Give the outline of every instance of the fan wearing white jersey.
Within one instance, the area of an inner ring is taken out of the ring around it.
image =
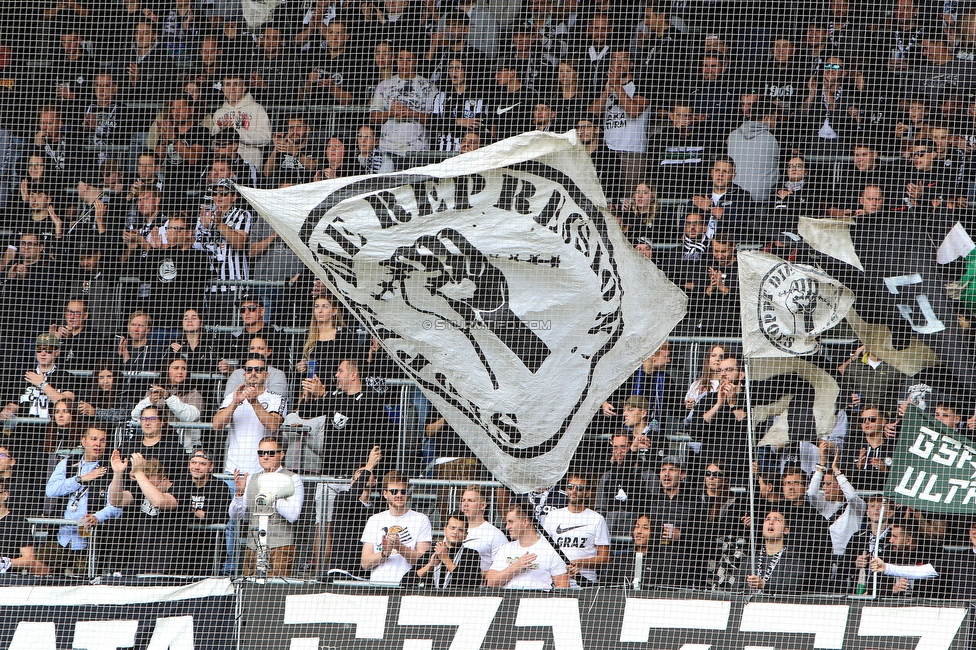
[[[461,501],[461,510],[467,519],[468,527],[467,536],[463,545],[478,552],[481,562],[481,569],[482,573],[486,572],[491,566],[498,549],[509,541],[504,533],[484,518],[487,503],[479,485],[471,484],[466,487],[462,494]]]
[[[491,567],[485,575],[486,585],[492,587],[503,587],[511,589],[538,589],[569,588],[569,578],[565,564],[547,541],[539,537],[531,507],[517,502],[506,515],[506,527],[510,537],[515,540],[502,546],[498,551]]]
[[[578,586],[576,579],[577,573],[593,583],[598,582],[597,570],[607,564],[610,559],[610,541],[608,527],[603,516],[587,507],[591,492],[590,479],[582,474],[570,473],[565,490],[568,498],[568,506],[551,511],[545,520],[544,527],[571,562],[567,567],[571,579],[570,583],[572,587]]]

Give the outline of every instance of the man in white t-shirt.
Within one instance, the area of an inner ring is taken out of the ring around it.
[[[370,123],[381,125],[379,148],[381,152],[390,153],[402,158],[410,151],[426,151],[428,147],[425,127],[433,110],[433,103],[437,93],[436,87],[416,72],[416,55],[409,47],[401,47],[397,57],[397,74],[378,85],[370,106]]]
[[[461,496],[461,510],[467,519],[468,531],[464,546],[478,552],[481,560],[481,572],[486,572],[491,566],[498,549],[509,541],[504,533],[484,518],[487,503],[478,484],[471,484],[466,487]]]
[[[227,442],[224,466],[226,474],[233,474],[236,469],[241,473],[254,474],[262,471],[257,454],[260,439],[277,432],[283,421],[286,405],[284,397],[266,390],[265,383],[268,375],[266,358],[258,353],[250,353],[244,365],[244,383],[225,398],[212,421],[213,429],[219,431],[227,428]]]
[[[431,547],[432,537],[432,526],[427,516],[410,509],[408,503],[410,494],[407,478],[397,470],[386,473],[383,482],[383,495],[389,505],[389,509],[371,516],[367,522],[361,538],[362,543],[361,564],[364,570],[370,571],[371,582],[397,583]]]
[[[531,507],[517,502],[506,515],[506,527],[510,537],[515,540],[502,546],[498,551],[491,567],[485,575],[487,585],[493,587],[502,587],[514,589],[538,589],[569,588],[569,577],[566,566],[551,545],[540,537],[535,527],[534,514]]]
[[[591,491],[589,479],[581,474],[570,473],[565,490],[568,496],[568,506],[551,511],[545,521],[544,527],[571,561],[567,567],[570,577],[570,585],[575,588],[577,573],[592,583],[598,582],[597,570],[607,564],[610,559],[610,539],[607,525],[603,516],[587,507]]]

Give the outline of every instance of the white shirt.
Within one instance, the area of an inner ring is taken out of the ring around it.
[[[845,509],[828,527],[831,538],[834,555],[842,555],[852,536],[860,530],[861,524],[867,508],[865,501],[858,495],[855,489],[844,475],[837,475],[838,484],[846,498],[847,504],[835,502],[828,502],[820,491],[820,487],[824,474],[818,470],[814,474],[807,491],[807,497],[815,509],[828,520],[839,510]]]
[[[293,495],[284,499],[276,499],[275,504],[275,509],[287,521],[294,524],[299,519],[304,498],[304,487],[299,474],[293,474],[292,479],[295,490]],[[228,511],[230,519],[242,519],[247,512],[248,506],[245,500],[247,487],[245,487],[245,496],[232,498]],[[248,475],[246,485],[249,486],[251,481],[257,476],[262,475],[263,471]],[[276,472],[280,472],[283,468],[279,468]]]
[[[427,516],[413,510],[409,510],[401,516],[394,516],[387,510],[370,517],[364,529],[361,540],[365,544],[372,544],[376,553],[382,552],[383,539],[390,533],[397,533],[402,544],[415,551],[419,542],[432,542],[432,526]],[[375,582],[398,583],[405,574],[413,567],[399,552],[393,551],[389,557],[371,570],[370,580]]]
[[[476,527],[470,528],[463,546],[478,552],[481,560],[481,571],[487,571],[491,566],[498,550],[509,541],[507,537],[501,530],[486,521]]]
[[[551,589],[553,585],[552,577],[567,573],[566,565],[553,549],[548,542],[540,538],[535,544],[523,548],[518,541],[510,542],[502,546],[496,554],[491,570],[502,571],[509,567],[525,554],[530,553],[537,555],[536,562],[529,568],[514,576],[504,587],[510,589]]]
[[[589,558],[598,556],[598,546],[610,546],[610,538],[607,525],[603,516],[588,508],[579,513],[573,513],[567,508],[560,508],[550,512],[545,521],[544,526],[546,530],[555,540],[557,544],[571,561],[583,558]],[[598,580],[596,571],[592,569],[580,570],[581,575],[592,581]]]
[[[250,403],[244,401],[235,410],[227,430],[227,446],[224,471],[231,475],[235,469],[254,475],[262,471],[257,455],[260,440],[270,433],[259,420]],[[275,393],[265,391],[257,399],[268,413],[277,413],[284,418],[286,407],[285,398]],[[229,407],[235,397],[233,393],[225,397],[221,405],[221,409]]]

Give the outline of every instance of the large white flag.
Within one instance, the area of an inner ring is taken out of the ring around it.
[[[787,262],[776,256],[758,251],[741,251],[738,256],[741,313],[743,337],[743,353],[748,358],[793,357],[813,354],[820,349],[820,336],[843,320],[854,302],[854,294],[842,284],[822,271],[811,266]]]
[[[602,403],[667,336],[685,312],[687,297],[651,263],[632,248],[610,216],[592,164],[573,132],[562,136],[532,132],[439,163],[401,173],[338,179],[273,191],[238,189],[339,299],[373,333],[495,476],[517,492],[550,485],[561,478],[590,420]]]

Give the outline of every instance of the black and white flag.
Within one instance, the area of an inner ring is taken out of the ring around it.
[[[602,403],[665,338],[685,313],[686,296],[628,244],[606,207],[593,165],[573,134],[524,134],[438,164],[399,173],[338,179],[273,191],[238,189],[339,299],[365,325],[497,478],[518,492],[553,484],[562,476],[590,420]]]
[[[819,269],[807,265],[788,262],[774,255],[757,251],[741,251],[738,255],[741,312],[744,357],[751,358],[791,357],[815,354],[820,348],[820,336],[843,320],[854,302],[854,294],[842,284]]]

